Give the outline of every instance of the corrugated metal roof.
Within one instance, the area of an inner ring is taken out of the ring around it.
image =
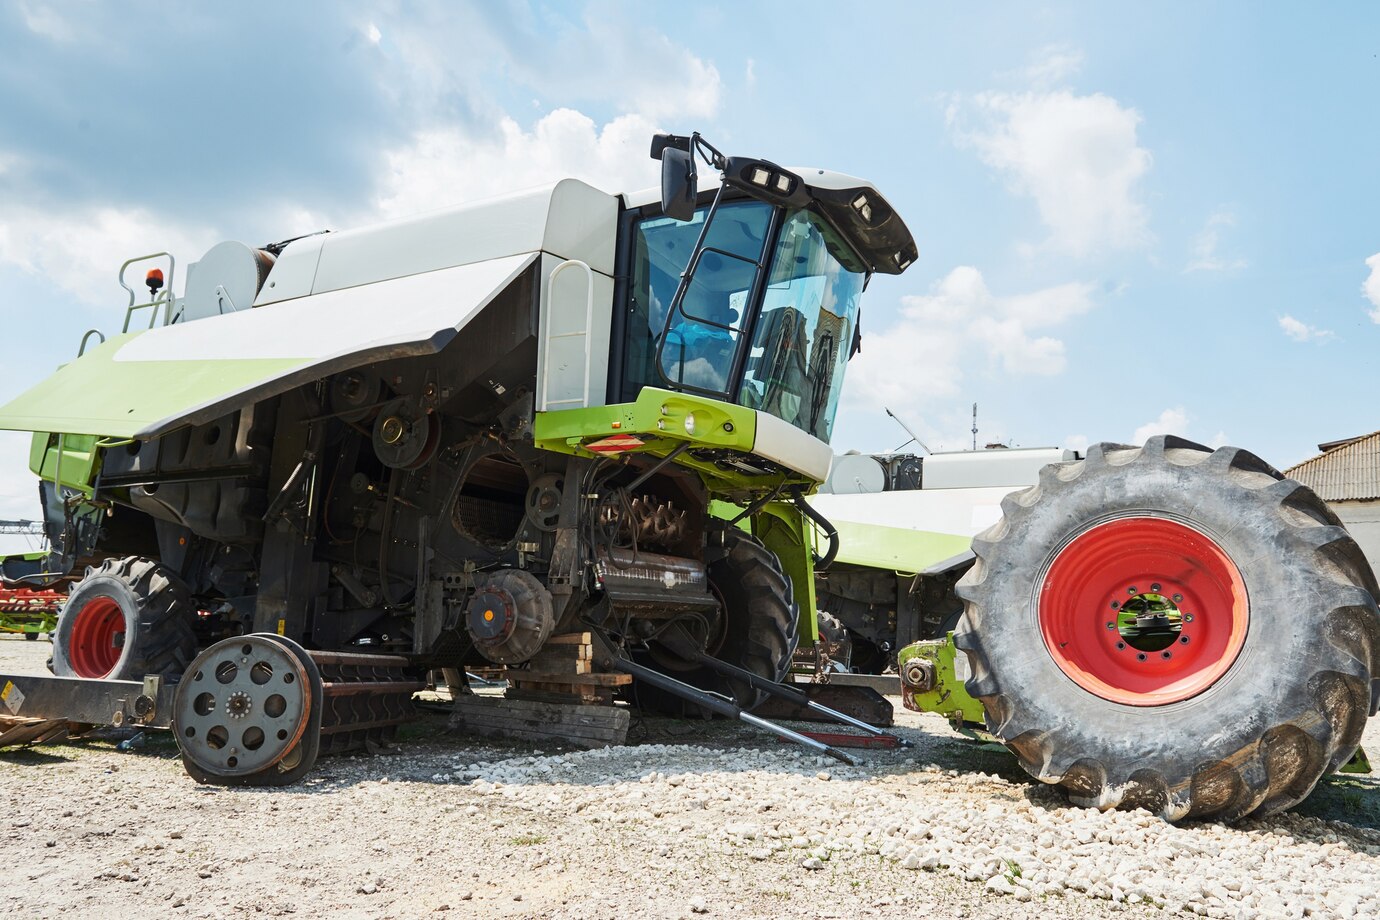
[[[1325,501],[1370,500],[1380,498],[1380,431],[1348,441],[1332,442],[1340,445],[1284,471],[1286,475],[1310,487]]]

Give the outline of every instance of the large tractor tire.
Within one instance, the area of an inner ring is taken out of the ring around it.
[[[792,585],[775,554],[753,536],[736,528],[723,529],[723,556],[708,566],[709,585],[722,604],[720,626],[706,644],[708,654],[776,682],[786,678],[799,640],[797,607],[794,601]],[[750,710],[765,700],[765,694],[742,681],[729,679],[706,667],[680,659],[674,652],[654,644],[646,654],[637,654],[637,659],[685,683],[731,697],[743,709]],[[701,707],[641,682],[633,684],[631,698],[640,709],[672,715],[699,715]]]
[[[154,561],[138,557],[107,560],[87,573],[70,593],[53,636],[52,670],[59,676],[136,681],[149,674],[177,679],[196,655],[196,641],[192,627],[195,609],[186,586],[173,572]]]
[[[1263,816],[1292,806],[1353,755],[1373,704],[1380,636],[1375,577],[1356,544],[1318,496],[1243,449],[1214,449],[1163,435],[1141,447],[1094,445],[1083,461],[1044,468],[1038,485],[1003,500],[1004,519],[973,541],[977,562],[957,587],[966,609],[954,638],[972,668],[967,688],[985,707],[987,724],[1035,779],[1064,786],[1075,805],[1148,809],[1169,820]]]

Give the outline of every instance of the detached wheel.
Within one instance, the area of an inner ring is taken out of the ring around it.
[[[966,607],[954,641],[968,656],[972,674],[966,688],[984,703],[988,728],[1006,743],[1032,777],[1063,786],[1077,805],[1147,809],[1169,820],[1212,818],[1230,821],[1273,813],[1302,801],[1322,776],[1351,758],[1373,704],[1371,676],[1377,672],[1380,632],[1376,579],[1356,544],[1318,496],[1243,449],[1211,449],[1175,437],[1156,437],[1142,448],[1097,444],[1081,462],[1045,467],[1038,485],[1003,500],[1004,519],[973,541],[977,562],[957,587]]]
[[[194,608],[187,588],[174,573],[150,559],[133,557],[106,561],[88,573],[71,592],[59,618],[53,641],[52,669],[57,676],[127,680],[141,680],[145,675],[179,676],[196,654],[196,641],[192,628]]]
[[[725,528],[722,532],[722,556],[708,565],[709,586],[721,603],[721,612],[704,644],[708,654],[774,681],[785,679],[798,644],[798,613],[790,580],[785,576],[778,558],[755,537],[736,528]],[[638,660],[686,683],[731,697],[742,708],[748,711],[762,702],[766,695],[743,682],[733,680],[683,658],[653,641],[646,653],[636,655]],[[639,708],[673,715],[698,714],[701,708],[657,688],[635,682],[631,697]]]

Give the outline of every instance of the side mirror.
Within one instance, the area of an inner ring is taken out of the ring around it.
[[[668,145],[661,152],[662,173],[661,180],[661,207],[664,214],[680,221],[688,221],[694,217],[697,192],[697,173],[692,153]]]

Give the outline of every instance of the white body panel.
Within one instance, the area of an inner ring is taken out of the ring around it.
[[[116,361],[224,361],[266,359],[303,359],[312,363],[359,352],[376,352],[399,346],[424,346],[461,328],[538,257],[534,252],[292,300],[267,309],[244,310],[207,320],[156,328],[125,343],[114,357]]]
[[[831,521],[972,537],[995,523],[1001,516],[1000,503],[1003,497],[1026,486],[1006,486],[938,491],[914,490],[863,494],[835,495],[822,493],[809,497],[810,504]]]
[[[565,261],[545,253],[542,260],[542,285],[540,330],[536,386],[538,412],[606,405],[613,294],[613,278],[577,260]]]
[[[753,449],[754,453],[822,482],[827,477],[833,454],[828,445],[787,422],[761,411],[756,411],[756,434]]]
[[[922,490],[983,488],[997,486],[1018,486],[1033,485],[1038,479],[1038,473],[1046,464],[1077,460],[1075,451],[1053,448],[1029,448],[937,453],[923,457]]]
[[[576,180],[567,179],[548,187],[487,199],[371,227],[310,237],[290,243],[279,258],[254,306],[262,306],[288,299],[542,250],[565,259],[578,259],[602,274],[612,276],[617,225],[618,198]]]
[[[822,488],[824,492],[834,494],[878,493],[884,491],[886,486],[886,473],[882,465],[873,456],[865,454],[850,454],[833,456],[828,478]]]

